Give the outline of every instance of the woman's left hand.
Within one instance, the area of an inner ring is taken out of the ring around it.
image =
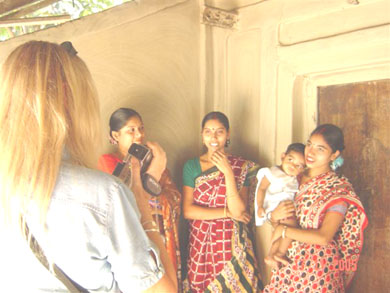
[[[279,204],[271,213],[271,222],[276,222],[277,224],[280,220],[294,216],[295,216],[296,213],[295,210],[294,202],[289,200],[287,200],[280,203]]]
[[[166,167],[167,160],[165,151],[162,148],[158,143],[154,142],[149,142],[149,141],[145,144],[151,149],[153,156],[153,158],[151,163],[147,171],[150,175],[152,175],[158,182],[161,178],[162,174],[164,171]]]
[[[219,151],[217,151],[212,154],[211,159],[212,162],[218,169],[220,171],[224,174],[225,174],[232,171],[230,164],[227,158],[226,154],[223,153]]]

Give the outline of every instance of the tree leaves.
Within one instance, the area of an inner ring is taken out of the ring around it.
[[[31,17],[37,17],[52,16],[68,14],[71,15],[71,19],[75,19],[99,12],[109,8],[133,0],[61,0],[48,6],[38,10],[25,16],[26,18]],[[2,41],[21,35],[39,30],[44,29],[55,26],[57,24],[47,24],[43,25],[23,26],[17,26],[6,28],[0,28],[0,41]]]

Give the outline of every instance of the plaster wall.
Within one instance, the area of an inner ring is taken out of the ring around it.
[[[219,45],[213,47],[219,49],[220,54],[212,53],[218,60],[213,60],[213,64],[220,64],[219,79],[214,79],[214,84],[206,89],[206,97],[214,97],[214,103],[208,99],[207,106],[212,106],[226,112],[232,121],[232,151],[259,162],[261,166],[269,166],[280,163],[280,155],[291,142],[305,142],[310,132],[317,124],[317,86],[390,78],[390,2],[383,0],[361,0],[359,5],[353,5],[346,1],[270,0],[238,9],[239,21],[235,29],[229,30],[214,29],[212,39],[219,39]],[[262,261],[269,249],[271,230],[268,224],[256,230],[257,250],[263,275],[267,283],[271,274]]]
[[[39,39],[60,42],[70,39],[90,68],[100,96],[102,119],[102,127],[108,135],[108,118],[115,109],[122,106],[135,108],[143,116],[148,138],[159,142],[167,150],[168,164],[178,184],[184,161],[200,153],[200,119],[208,111],[217,110],[225,112],[231,121],[231,143],[230,151],[267,166],[278,164],[280,155],[291,141],[305,141],[317,122],[317,86],[390,78],[390,2],[385,0],[360,0],[360,5],[350,5],[348,1],[332,0],[266,0],[238,9],[239,21],[236,28],[230,29],[206,25],[200,19],[202,2],[191,0],[145,0],[125,4],[110,10],[43,31],[17,38],[0,44],[0,63],[18,45],[28,40]],[[269,249],[270,227],[266,225],[256,231],[257,250],[260,261]],[[269,279],[270,272],[261,264],[265,282]],[[102,145],[102,153],[111,150],[106,139]]]
[[[159,142],[166,151],[168,158],[168,166],[179,184],[181,171],[185,160],[199,153],[200,87],[200,19],[199,5],[196,1],[176,0],[148,0],[127,3],[100,13],[67,23],[60,26],[9,40],[0,44],[0,63],[18,45],[30,40],[46,40],[59,43],[66,40],[72,41],[79,55],[87,64],[93,76],[99,94],[101,109],[103,136],[102,146],[90,146],[100,147],[102,153],[112,151],[108,141],[108,120],[112,112],[120,107],[130,107],[136,109],[143,117],[148,140]]]

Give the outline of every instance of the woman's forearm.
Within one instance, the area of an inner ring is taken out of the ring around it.
[[[191,220],[210,220],[224,218],[228,216],[224,213],[228,212],[223,208],[217,208],[205,207],[194,204],[190,204],[192,205],[183,206],[183,212],[184,218]]]
[[[178,287],[176,273],[172,262],[170,259],[160,234],[154,223],[148,199],[149,197],[148,193],[143,188],[140,176],[140,167],[139,163],[136,159],[132,158],[132,167],[133,171],[132,178],[132,191],[136,200],[139,211],[141,216],[140,219],[141,224],[146,231],[146,233],[150,240],[155,243],[160,253],[160,259],[166,272],[162,279],[149,289],[152,289],[145,292],[157,292],[161,291],[168,292],[177,292]]]
[[[150,291],[153,292],[177,292],[178,286],[176,273],[174,267],[165,247],[164,243],[160,234],[160,232],[152,232],[154,231],[146,233],[151,241],[155,243],[159,249],[160,255],[160,259],[164,267],[166,274],[163,276],[169,279],[164,281],[166,282],[157,283],[154,289],[153,286]]]
[[[285,236],[286,237],[297,241],[306,243],[311,244],[325,245],[329,243],[332,238],[330,238],[319,229],[303,229],[291,227],[287,227],[286,229]]]
[[[344,219],[344,215],[336,212],[327,212],[322,223],[321,227],[318,229],[304,229],[292,227],[287,227],[283,225],[279,225],[276,232],[276,229],[274,234],[278,237],[283,236],[283,230],[285,230],[284,236],[294,240],[311,244],[325,245],[329,243],[334,237]]]
[[[150,231],[146,233],[150,240],[154,242],[158,249],[160,253],[160,258],[165,270],[164,280],[163,282],[159,282],[154,286],[150,292],[154,292],[155,289],[162,290],[166,290],[166,292],[177,292],[178,285],[177,282],[177,278],[175,270],[162,239],[160,234],[157,230],[155,231]],[[148,198],[148,194],[143,190],[142,186],[136,184],[135,187],[133,184],[132,190],[135,196],[137,203],[141,216],[140,223],[148,226],[143,228],[147,230],[152,230],[154,225],[150,225],[153,221],[153,220],[149,204],[146,198]],[[147,289],[145,292],[149,292]]]
[[[226,194],[227,206],[229,210],[233,217],[239,217],[242,213],[246,211],[246,204],[245,200],[241,197],[239,192],[238,191],[236,182],[234,176],[233,172],[228,172],[230,173],[225,174]]]

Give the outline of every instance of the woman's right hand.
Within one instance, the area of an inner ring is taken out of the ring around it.
[[[147,173],[151,175],[158,181],[161,179],[161,176],[165,169],[166,169],[166,165],[167,161],[166,154],[165,152],[159,144],[155,142],[147,142],[146,144],[151,150],[153,154],[153,158],[149,167],[147,171]]]
[[[271,213],[271,217],[270,218],[271,222],[277,222],[283,219],[295,216],[295,207],[293,201],[284,201],[280,203],[279,204]]]
[[[228,209],[227,211],[227,215],[228,217],[243,223],[247,224],[249,223],[251,219],[251,215],[249,213],[245,212],[241,214],[241,215],[237,217],[233,217],[231,213],[230,213]]]

